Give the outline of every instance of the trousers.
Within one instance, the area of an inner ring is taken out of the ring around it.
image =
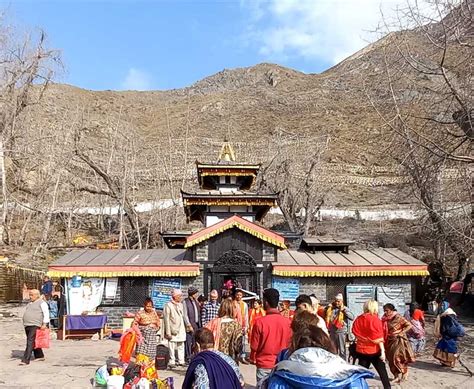
[[[194,339],[194,332],[188,332],[186,333],[185,350],[185,359],[188,363],[193,355],[193,347],[195,342]],[[193,328],[195,332],[197,330],[197,326],[195,330],[193,325]]]
[[[388,375],[385,364],[380,358],[380,353],[376,354],[362,354],[358,353],[357,355],[360,365],[366,368],[369,368],[371,364],[373,365],[378,374],[383,385],[383,389],[390,389],[391,387],[390,381]]]
[[[175,365],[180,364],[184,365],[185,364],[185,360],[184,343],[186,342],[176,342],[170,341],[169,343],[170,357],[169,365],[172,366],[177,366]],[[176,351],[178,356],[176,361]]]
[[[337,352],[340,357],[346,361],[347,360],[346,349],[346,332],[340,331],[331,331],[330,333],[330,337],[336,347]]]
[[[42,349],[34,347],[35,340],[36,336],[36,332],[39,327],[37,326],[26,326],[25,331],[27,339],[26,342],[26,348],[22,360],[23,363],[29,364],[31,359],[31,355],[33,352],[35,359],[44,358],[44,354]]]
[[[272,369],[266,368],[258,368],[257,366],[256,373],[257,388],[262,388],[263,384],[263,380],[271,373]]]

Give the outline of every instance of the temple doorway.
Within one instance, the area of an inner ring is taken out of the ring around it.
[[[211,289],[217,289],[221,295],[221,293],[224,283],[230,279],[237,282],[242,289],[257,293],[260,289],[259,274],[257,270],[257,265],[253,257],[245,251],[233,249],[222,254],[215,263],[211,271]]]

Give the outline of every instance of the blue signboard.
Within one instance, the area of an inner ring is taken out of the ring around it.
[[[165,304],[170,301],[171,297],[171,293],[173,289],[181,289],[181,279],[177,278],[154,278],[152,284],[152,291],[151,296],[154,306],[159,309],[163,309]]]
[[[278,290],[280,294],[280,300],[289,300],[294,302],[299,295],[300,284],[299,279],[295,279],[283,277],[272,277],[272,287]]]

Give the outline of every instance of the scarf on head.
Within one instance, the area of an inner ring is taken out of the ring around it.
[[[331,325],[339,329],[343,328],[345,323],[344,322],[344,314],[340,308],[336,308],[331,305],[327,308],[326,315],[326,324],[328,328],[329,329]],[[331,317],[333,317],[333,313],[335,309],[339,309],[338,313],[334,319]]]
[[[207,373],[209,380],[209,389],[218,389],[222,388],[231,389],[241,389],[240,381],[232,367],[221,357],[213,351],[206,350],[199,353],[193,357],[186,373],[182,388],[185,389],[192,389],[195,378],[194,372],[199,364],[203,365]]]
[[[391,314],[387,315],[386,312],[382,317],[382,321],[384,336],[384,341],[386,342],[388,338],[388,322],[392,320],[398,313],[397,311],[392,311]]]
[[[216,350],[219,350],[220,338],[221,330],[222,318],[218,317],[208,322],[204,327],[208,328],[213,334],[214,338],[214,346]]]

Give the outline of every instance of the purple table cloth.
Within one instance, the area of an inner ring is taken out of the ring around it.
[[[107,321],[107,315],[66,315],[66,330],[96,329],[103,328]]]

